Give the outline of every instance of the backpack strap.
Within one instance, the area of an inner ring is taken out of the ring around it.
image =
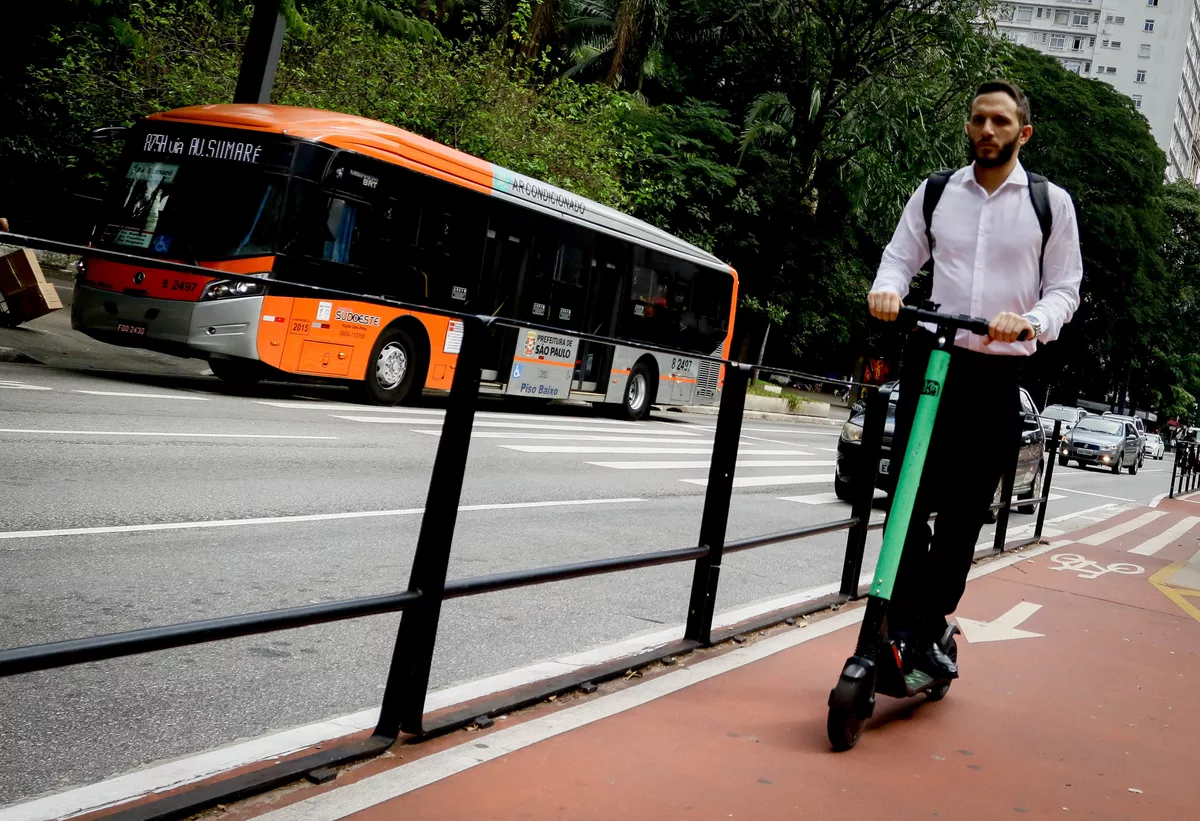
[[[1053,220],[1049,197],[1049,183],[1045,176],[1028,172],[1030,198],[1042,232],[1042,241],[1041,252],[1039,256],[1039,282],[1042,277],[1042,269],[1045,249],[1051,235]]]
[[[930,254],[929,269],[932,273],[932,257],[934,245],[934,241],[931,230],[932,216],[954,170],[941,170],[930,175],[926,181],[926,186],[923,197],[923,213],[925,224],[925,231]]]

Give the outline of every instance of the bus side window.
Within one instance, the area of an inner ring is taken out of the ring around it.
[[[328,261],[365,267],[372,266],[376,261],[377,241],[370,206],[338,197],[330,197],[319,250],[320,256]]]

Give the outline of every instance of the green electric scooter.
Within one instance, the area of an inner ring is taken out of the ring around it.
[[[952,681],[935,678],[920,670],[905,671],[899,645],[888,634],[887,613],[950,361],[949,350],[956,330],[963,329],[982,336],[988,333],[988,321],[961,315],[948,315],[906,306],[900,309],[899,322],[929,322],[936,326],[936,343],[929,360],[884,533],[881,552],[871,586],[854,656],[848,658],[837,684],[830,694],[827,727],[828,738],[836,752],[854,748],[874,710],[876,693],[898,698],[909,698],[923,692],[929,701],[938,701],[946,696]],[[944,652],[957,662],[956,625],[950,624],[939,641]]]

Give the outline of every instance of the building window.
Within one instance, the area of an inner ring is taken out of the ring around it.
[[[1000,5],[1000,21],[1011,21],[1013,18],[1014,8],[1010,5]]]
[[[1015,19],[1018,22],[1022,22],[1027,23],[1032,21],[1033,17],[1033,7],[1022,6],[1017,8]]]
[[[1154,32],[1154,19],[1146,19],[1144,22],[1144,32]]]
[[[1119,25],[1123,25],[1125,22],[1125,16],[1117,16],[1115,19],[1115,24]]]
[[[1038,6],[1036,15],[1039,19],[1043,17],[1043,8],[1039,7]]]
[[[1066,71],[1077,74],[1080,74],[1081,68],[1081,63],[1078,61],[1071,61],[1064,61],[1063,65]]]
[[[1147,0],[1147,6],[1152,7],[1156,7],[1159,5],[1158,0]]]
[[[1110,47],[1110,41],[1106,39],[1101,41],[1101,46],[1102,48],[1106,48]]]
[[[1054,14],[1054,23],[1057,25],[1068,25],[1070,18],[1070,12],[1066,10],[1057,10]]]
[[[1151,55],[1151,46],[1148,44],[1141,44],[1139,50],[1139,58],[1149,58]]]
[[[1114,21],[1114,15],[1110,14],[1108,14],[1105,20],[1106,24],[1112,24]]]
[[[1105,68],[1105,73],[1109,75],[1115,75],[1117,72],[1117,68],[1109,66]]]
[[[1115,41],[1111,41],[1111,48],[1116,49],[1120,49],[1121,47],[1121,41],[1117,41],[1113,40]]]
[[[1142,95],[1132,95],[1132,99],[1134,103],[1136,109],[1141,109],[1142,105]]]
[[[1140,70],[1136,72],[1136,77],[1135,82],[1140,83],[1146,83],[1146,78],[1147,72],[1144,70]]]
[[[1080,51],[1083,49],[1084,39],[1083,37],[1073,37],[1072,40],[1071,50],[1076,51]]]
[[[1074,13],[1072,16],[1071,25],[1078,27],[1088,27],[1090,20],[1090,15],[1086,13]]]
[[[1096,37],[1093,36],[1089,38],[1089,47],[1094,47],[1096,43]]]
[[[1060,34],[1056,34],[1050,36],[1049,48],[1053,50],[1063,50],[1065,46],[1065,35]]]

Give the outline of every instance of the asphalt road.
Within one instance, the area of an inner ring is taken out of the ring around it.
[[[197,371],[118,376],[35,365],[0,364],[0,646],[15,646],[397,590],[405,588],[441,426],[442,406],[431,401],[416,409],[378,409],[347,404],[339,389],[273,385],[236,394]],[[377,706],[400,617],[383,616],[0,680],[0,806],[273,731]],[[457,527],[450,576],[461,577],[696,544],[714,417],[666,412],[638,425],[597,416],[589,408],[528,406],[486,401],[478,418],[462,500]],[[676,565],[452,601],[445,608],[432,684],[436,689],[684,621],[692,567]],[[747,420],[728,526],[731,539],[848,517],[849,507],[832,499],[835,427]],[[721,611],[834,582],[840,577],[845,535],[838,533],[726,557],[718,604]],[[1049,518],[1069,517],[1050,532],[1084,525],[1097,507],[1147,500],[1168,489],[1170,458],[1133,476],[1059,468]],[[1033,518],[1014,513],[1010,528],[1028,526]],[[877,533],[869,542],[869,566],[879,545]]]

